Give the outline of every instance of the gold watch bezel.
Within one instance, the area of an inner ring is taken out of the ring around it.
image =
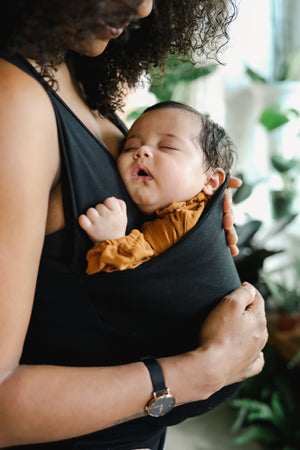
[[[155,392],[153,392],[153,396],[146,405],[145,408],[145,412],[152,417],[160,417],[165,415],[172,410],[176,402],[174,397],[170,392],[168,388],[163,392],[158,394]],[[153,411],[153,406],[162,400],[171,400],[172,398],[172,402],[166,406],[165,407],[162,403],[163,408],[158,412],[157,413],[154,409]]]

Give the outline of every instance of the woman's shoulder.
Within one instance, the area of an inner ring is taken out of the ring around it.
[[[43,165],[47,165],[55,173],[57,169],[59,161],[59,156],[55,115],[50,101],[47,94],[42,86],[31,76],[13,64],[0,58],[0,96],[1,100],[0,105],[0,138],[1,156],[6,162],[12,155],[22,168],[25,160],[40,162],[40,170]],[[53,151],[56,145],[57,152]]]
[[[30,75],[9,61],[0,58],[0,85],[1,105],[1,109],[11,109],[16,108],[21,111],[24,109],[29,115],[33,109],[34,111],[34,106],[39,106],[47,109],[50,114],[51,108],[52,110],[50,101],[46,92],[42,85]],[[28,104],[32,105],[33,108],[28,108]]]

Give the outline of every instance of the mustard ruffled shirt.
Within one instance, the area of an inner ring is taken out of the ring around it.
[[[175,202],[164,208],[155,211],[156,218],[154,220],[145,222],[140,231],[136,229],[132,230],[129,235],[113,240],[108,239],[97,244],[87,252],[87,257],[88,265],[86,270],[87,274],[93,274],[101,271],[108,272],[130,269],[134,268],[160,254],[177,242],[181,238],[196,225],[210,197],[201,192],[188,201]]]

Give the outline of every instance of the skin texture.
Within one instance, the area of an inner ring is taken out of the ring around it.
[[[56,366],[19,365],[20,357],[31,313],[39,264],[45,233],[51,233],[64,227],[60,185],[60,160],[56,121],[51,103],[45,91],[34,79],[6,61],[0,59],[0,206],[2,213],[0,223],[0,420],[0,447],[58,440],[96,431],[130,419],[144,415],[144,406],[151,396],[152,386],[147,370],[141,362],[115,367],[84,367],[80,368]],[[199,348],[193,352],[161,360],[167,384],[175,395],[178,403],[206,398],[220,387],[259,373],[263,365],[263,356],[261,352],[267,338],[263,300],[257,291],[247,286],[234,291],[208,318],[199,338]],[[78,91],[78,86],[66,63],[62,61],[54,75],[57,85],[57,92],[94,135],[100,138],[116,157],[120,149],[122,135],[116,127],[90,109]],[[36,64],[31,52],[23,47],[22,53]],[[232,225],[231,215],[227,215],[229,231]],[[215,365],[216,356],[221,369],[216,372]],[[141,18],[145,12],[137,8],[137,13]],[[217,330],[216,335],[208,330]],[[233,355],[232,348],[237,348]]]

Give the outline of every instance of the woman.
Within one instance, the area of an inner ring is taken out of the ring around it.
[[[74,1],[48,0],[13,1],[7,5],[7,12],[1,16],[0,97],[1,101],[0,142],[1,267],[0,336],[0,447],[108,449],[162,448],[166,427],[155,424],[146,416],[145,407],[154,392],[145,362],[116,365],[113,360],[101,367],[96,349],[113,343],[103,342],[100,325],[102,317],[96,317],[83,285],[84,257],[89,243],[77,225],[77,216],[89,206],[110,195],[122,198],[128,203],[129,226],[136,224],[139,218],[117,175],[113,159],[118,154],[124,131],[113,111],[122,104],[122,82],[131,86],[150,64],[162,64],[168,50],[175,50],[181,54],[188,53],[198,28],[202,41],[193,47],[216,48],[215,37],[224,32],[230,19],[226,1],[157,1],[153,9],[152,0]],[[262,349],[267,339],[263,301],[255,289],[246,283],[220,302],[201,328],[198,349],[176,356],[158,359],[166,382],[178,404],[205,399],[223,387],[259,373],[263,365]],[[231,210],[224,218],[232,253],[236,252]],[[224,210],[230,210],[230,201],[227,196]]]

